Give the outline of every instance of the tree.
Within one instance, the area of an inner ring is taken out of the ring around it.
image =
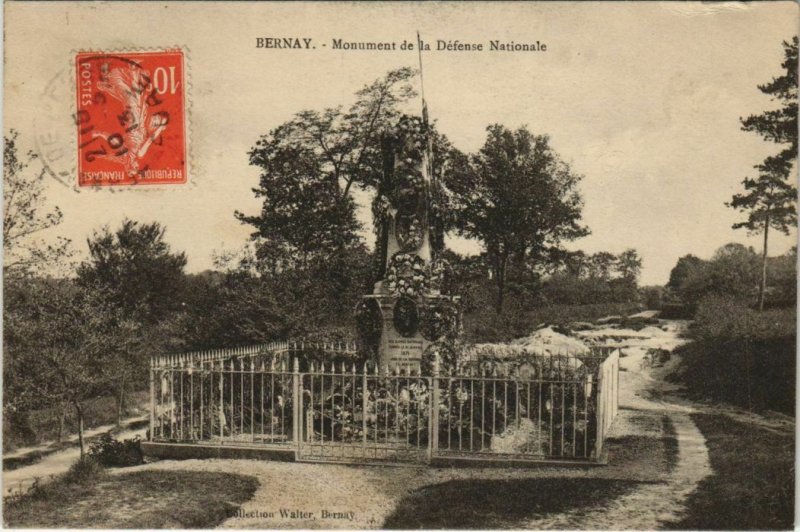
[[[45,200],[44,189],[44,170],[30,173],[30,165],[38,156],[30,151],[23,159],[19,157],[17,145],[18,132],[11,130],[10,135],[4,137],[3,243],[4,247],[4,268],[6,275],[23,274],[51,266],[68,255],[69,239],[58,238],[56,243],[47,244],[34,238],[46,230],[58,225],[62,219],[62,213],[57,206],[43,213]]]
[[[641,272],[642,260],[635,249],[627,249],[618,256],[615,263],[617,274],[624,280],[631,282],[635,285],[638,281]]]
[[[752,297],[758,284],[759,259],[753,248],[736,243],[729,243],[716,250],[707,268],[708,282],[708,290],[713,293],[743,298]]]
[[[590,267],[589,262],[589,258],[584,251],[580,250],[572,252],[565,252],[561,261],[563,264],[564,270],[568,275],[580,278],[587,275]]]
[[[691,254],[689,254],[679,258],[676,264],[671,270],[669,280],[666,286],[669,290],[675,293],[679,292],[687,278],[691,275],[693,271],[701,267],[704,262],[702,259]]]
[[[737,243],[729,243],[716,250],[711,260],[706,261],[691,255],[681,257],[671,273],[667,286],[673,293],[677,293],[684,303],[695,305],[707,295],[723,295],[727,297],[744,298],[752,297],[758,282],[759,258],[753,249]]]
[[[602,251],[593,254],[589,257],[588,264],[589,269],[588,272],[589,277],[593,277],[605,281],[609,281],[611,277],[611,273],[616,269],[617,258],[613,253]]]
[[[647,310],[661,310],[664,300],[664,286],[645,286],[640,289],[641,298]]]
[[[549,254],[558,249],[563,241],[574,239],[588,234],[588,230],[580,225],[582,200],[577,188],[580,179],[549,145],[549,138],[545,135],[533,135],[525,126],[513,131],[501,125],[488,126],[487,140],[479,153],[471,158],[468,165],[457,169],[448,180],[448,187],[456,194],[457,229],[460,234],[480,240],[485,248],[497,290],[497,311],[502,312],[509,265],[523,265],[527,259],[532,262],[550,260]]]
[[[110,302],[128,314],[148,323],[154,323],[169,313],[181,307],[179,296],[187,260],[184,252],[174,253],[164,238],[166,229],[157,222],[141,224],[126,218],[113,234],[107,226],[96,232],[87,241],[90,257],[78,266],[78,279],[81,285],[96,287],[110,298]]]
[[[125,349],[130,336],[125,318],[94,291],[79,286],[70,280],[32,278],[28,279],[19,278],[11,291],[14,305],[6,308],[4,315],[4,409],[19,409],[40,408],[52,405],[67,404],[73,406],[77,415],[79,441],[82,457],[84,452],[84,401],[104,394],[113,371],[109,354],[119,349]]]
[[[613,264],[613,268],[616,274],[615,278],[609,281],[612,293],[612,297],[614,301],[634,302],[639,298],[638,282],[642,264],[642,260],[635,249],[627,249],[614,258]]]
[[[165,229],[158,223],[142,224],[125,218],[118,230],[112,233],[107,226],[96,232],[87,240],[90,257],[78,266],[78,282],[80,286],[94,291],[112,308],[120,312],[128,324],[128,331],[133,339],[122,346],[111,346],[109,355],[114,374],[110,380],[117,403],[118,417],[120,422],[125,403],[126,393],[130,383],[143,376],[146,370],[148,357],[176,341],[174,337],[181,334],[174,321],[183,310],[182,290],[186,257],[183,252],[173,253],[164,239]]]
[[[763,233],[762,265],[758,296],[759,309],[763,311],[767,277],[768,236],[770,227],[787,235],[797,222],[796,208],[797,190],[789,180],[798,149],[797,128],[798,105],[797,101],[798,79],[798,39],[795,35],[791,42],[783,42],[785,57],[782,67],[786,72],[768,83],[758,86],[759,90],[781,104],[780,108],[753,115],[741,120],[743,130],[755,132],[770,141],[785,146],[778,154],[769,156],[760,164],[755,166],[759,174],[757,178],[747,178],[743,179],[744,193],[734,195],[728,206],[747,213],[747,220],[734,224],[733,229],[746,228],[750,233]]]
[[[249,153],[250,163],[261,169],[260,184],[252,191],[264,201],[260,216],[248,216],[237,211],[236,216],[241,222],[256,227],[252,237],[258,244],[257,257],[272,270],[299,265],[306,267],[315,255],[328,256],[358,242],[359,225],[355,217],[355,204],[352,197],[353,187],[368,189],[377,187],[381,178],[383,167],[380,139],[381,132],[399,116],[398,105],[415,95],[409,82],[414,75],[414,70],[403,68],[391,72],[357,92],[355,103],[346,111],[339,107],[316,111],[308,110],[298,113],[290,120],[260,138]]]

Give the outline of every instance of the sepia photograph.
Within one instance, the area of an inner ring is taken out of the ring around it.
[[[378,2],[54,1],[8,0],[3,4],[2,523],[10,529],[176,529],[795,530],[798,81],[798,5],[794,2]]]

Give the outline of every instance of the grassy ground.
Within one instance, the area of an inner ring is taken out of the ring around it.
[[[212,528],[233,514],[241,503],[251,498],[258,485],[256,478],[225,473],[143,471],[113,476],[100,472],[79,479],[70,473],[53,482],[34,489],[24,496],[4,501],[3,518],[4,526],[18,528],[134,528],[141,529],[156,528]]]
[[[752,423],[741,422],[723,414],[693,414],[692,419],[706,438],[714,474],[703,481],[687,501],[688,513],[682,520],[671,524],[670,528],[683,529],[748,530],[793,529],[794,518],[794,434],[784,431],[778,431]]]
[[[383,525],[388,529],[435,529],[446,528],[489,529],[518,528],[525,520],[549,514],[573,510],[577,508],[588,509],[602,505],[630,491],[641,483],[633,481],[593,478],[528,478],[530,479],[489,480],[483,479],[457,480],[423,487],[401,501]]]
[[[611,465],[585,471],[580,477],[554,475],[545,468],[540,471],[543,476],[523,479],[519,471],[507,470],[507,478],[499,479],[471,478],[457,479],[421,486],[400,499],[396,507],[383,524],[384,529],[426,529],[449,528],[478,529],[512,529],[529,528],[529,523],[568,513],[578,522],[583,514],[607,506],[616,499],[644,486],[658,484],[672,472],[677,464],[678,452],[674,428],[668,416],[653,412],[642,413],[627,409],[621,414],[637,433],[608,439],[607,444]],[[627,529],[626,523],[618,522],[615,526]]]

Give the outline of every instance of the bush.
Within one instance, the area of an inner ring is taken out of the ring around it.
[[[658,286],[648,286],[639,288],[639,296],[647,310],[661,310],[664,303],[665,291],[664,287]]]
[[[795,402],[796,332],[796,312],[794,308],[768,310],[761,313],[752,309],[743,301],[722,296],[706,296],[698,306],[695,322],[688,332],[693,342],[677,349],[674,353],[682,355],[681,365],[675,378],[683,382],[692,394],[732,403],[753,410],[774,409],[793,415]]]
[[[88,456],[92,460],[103,466],[110,467],[125,467],[137,465],[144,463],[139,437],[119,441],[112,437],[109,433],[105,433],[97,440],[91,443]]]
[[[696,305],[679,303],[663,303],[659,317],[662,319],[692,319],[696,309]]]

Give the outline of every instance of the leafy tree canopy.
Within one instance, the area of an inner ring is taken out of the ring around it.
[[[546,135],[533,135],[525,126],[513,131],[498,124],[487,127],[487,138],[483,148],[464,165],[455,170],[447,185],[454,191],[457,228],[460,234],[480,240],[485,248],[498,289],[498,309],[502,309],[502,302],[509,260],[521,266],[527,258],[533,262],[549,260],[549,255],[558,250],[563,241],[572,240],[588,234],[588,229],[581,224],[582,199],[577,189],[581,176],[574,173],[552,148]]]
[[[116,306],[146,322],[157,322],[170,311],[181,307],[179,296],[187,261],[185,253],[172,251],[164,239],[165,228],[156,222],[143,224],[126,218],[114,233],[106,226],[87,240],[90,258],[78,266],[78,280],[81,285],[98,289]]]

